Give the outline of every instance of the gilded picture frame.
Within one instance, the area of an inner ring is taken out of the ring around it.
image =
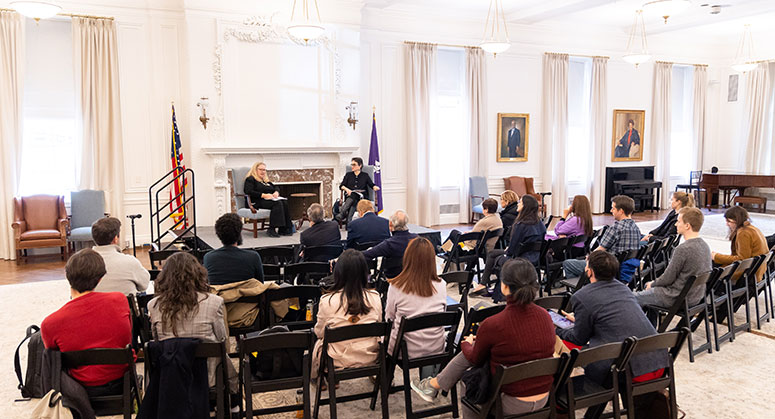
[[[611,156],[611,162],[643,161],[645,139],[644,129],[645,121],[645,110],[630,110],[614,109],[613,114],[612,145]]]
[[[496,152],[497,162],[524,162],[528,161],[529,142],[529,121],[530,115],[526,113],[498,113]]]

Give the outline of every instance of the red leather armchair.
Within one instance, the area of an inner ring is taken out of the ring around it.
[[[505,189],[514,191],[520,197],[527,194],[533,196],[539,203],[539,209],[544,217],[545,215],[546,207],[544,203],[544,196],[551,195],[551,192],[547,192],[537,193],[534,188],[533,178],[516,176],[512,176],[510,177],[504,178]]]
[[[43,195],[34,195],[32,196],[14,198],[14,221],[12,225],[14,233],[18,264],[22,258],[27,259],[27,249],[50,247],[61,247],[62,260],[66,260],[69,255],[67,240],[69,222],[67,217],[63,196]]]

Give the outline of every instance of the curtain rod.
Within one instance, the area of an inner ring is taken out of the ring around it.
[[[582,54],[566,53],[557,53],[547,52],[544,54],[563,54],[571,56],[579,57],[592,58],[600,58],[609,59],[611,58],[607,56],[587,55]]]
[[[61,16],[73,18],[74,17],[86,18],[97,19],[114,20],[114,17],[99,16],[87,15],[78,14],[64,13],[59,13],[55,16]],[[0,8],[0,11],[14,12],[18,12],[14,9]]]
[[[432,43],[428,42],[427,44],[430,44],[438,46],[457,48],[479,48],[476,46],[462,45],[452,44],[436,43]],[[404,44],[408,44],[423,43],[425,42],[408,41],[404,41]]]
[[[708,67],[708,65],[706,64],[689,63],[677,62],[666,61],[656,60],[655,63],[664,63],[677,65],[690,66]]]

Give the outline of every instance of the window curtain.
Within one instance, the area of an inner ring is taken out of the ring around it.
[[[433,112],[436,93],[436,45],[424,43],[404,43],[405,71],[405,94],[407,130],[406,156],[408,161],[407,210],[410,222],[425,226],[438,225],[440,216],[439,197],[439,185],[435,175],[437,164],[433,138],[434,134],[432,127],[435,117]]]
[[[669,208],[670,194],[670,151],[671,121],[671,85],[673,64],[668,62],[656,62],[654,69],[654,83],[652,104],[651,143],[651,160],[655,165],[655,180],[661,181],[663,186],[661,197],[662,202],[657,204],[662,208]],[[648,142],[643,144],[648,147]]]
[[[704,166],[705,130],[706,120],[706,109],[708,78],[706,65],[694,65],[694,71],[693,98],[693,148],[696,153],[694,157],[693,170],[702,170]]]
[[[591,136],[593,144],[593,152],[589,167],[594,171],[590,191],[592,209],[593,213],[603,213],[605,206],[604,200],[605,190],[605,170],[608,159],[608,153],[606,133],[607,109],[607,57],[594,57],[592,64],[590,106],[590,118]]]
[[[80,78],[76,77],[77,109],[82,114],[79,128],[82,144],[82,149],[79,176],[79,189],[96,189],[105,191],[106,212],[122,221],[122,233],[127,231],[123,206],[124,184],[123,149],[120,105],[116,26],[114,20],[72,17],[72,26],[75,72]],[[128,235],[121,234],[126,244]]]
[[[766,131],[769,127],[769,113],[768,104],[771,92],[770,77],[769,72],[770,66],[766,63],[760,63],[755,69],[747,73],[746,97],[744,111],[745,130],[743,138],[746,142],[747,146],[746,160],[744,166],[747,172],[758,174],[767,173],[770,158],[769,154],[772,138],[767,136]]]
[[[548,206],[547,213],[557,215],[567,206],[567,194],[566,190],[567,178],[565,169],[568,132],[568,78],[569,58],[568,54],[545,53],[543,60],[543,80],[542,99],[543,119],[542,130],[543,136],[542,147],[545,147],[543,152],[542,189],[552,191],[550,198],[545,202]]]
[[[468,187],[470,176],[487,176],[486,152],[487,136],[486,56],[484,51],[478,47],[466,47],[466,81],[467,105],[470,130],[470,134],[468,167],[464,167],[461,171],[460,192],[460,214],[459,223],[467,223],[471,211]]]
[[[14,235],[11,225],[14,219],[13,210],[13,197],[17,194],[21,167],[22,125],[24,84],[23,79],[25,58],[24,49],[24,27],[23,18],[18,13],[9,11],[0,11],[0,144],[2,148],[0,164],[2,175],[0,181],[0,258],[13,260],[16,256]]]

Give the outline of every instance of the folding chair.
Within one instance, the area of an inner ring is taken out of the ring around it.
[[[296,253],[293,245],[282,245],[276,246],[258,247],[251,249],[258,252],[264,264],[272,264],[282,266],[295,262]]]
[[[343,245],[339,244],[337,245],[327,245],[304,247],[303,249],[302,262],[326,262],[338,258],[344,250]]]
[[[569,240],[568,247],[566,253],[567,258],[575,258],[582,257],[586,255],[584,246],[577,247],[576,244],[582,243],[586,243],[590,236],[585,235],[581,235],[573,236],[568,236]]]
[[[452,271],[439,275],[439,277],[444,280],[447,284],[454,283],[458,284],[459,289],[462,289],[459,301],[455,301],[453,297],[447,296],[447,311],[454,311],[458,308],[462,308],[464,313],[467,313],[469,308],[468,299],[468,295],[471,287],[474,273],[470,271]]]
[[[572,362],[572,358],[568,353],[564,353],[558,358],[549,358],[530,361],[506,367],[501,365],[497,366],[495,374],[491,382],[489,396],[484,404],[478,405],[463,397],[462,403],[476,414],[475,418],[486,419],[493,417],[499,418],[542,419],[556,417],[556,391],[564,386],[571,371],[569,367]],[[501,399],[501,390],[503,386],[527,379],[545,376],[553,375],[553,383],[549,393],[549,398],[546,405],[542,408],[532,412],[516,415],[505,415]]]
[[[134,403],[140,404],[140,393],[135,366],[133,350],[130,344],[123,348],[116,348],[106,349],[100,348],[66,352],[61,352],[62,367],[65,371],[82,366],[101,365],[124,365],[128,366],[123,378],[123,390],[121,394],[92,397],[89,400],[97,416],[122,414],[125,419],[131,419]],[[59,384],[55,381],[55,390],[60,391]]]
[[[562,275],[562,261],[568,259],[569,255],[568,251],[571,238],[566,237],[544,241],[539,258],[538,273],[541,280],[542,287],[539,291],[541,296],[545,292],[550,296],[555,281]]]
[[[568,412],[568,417],[572,419],[576,417],[575,410],[583,408],[595,408],[599,405],[604,405],[611,401],[613,408],[613,416],[616,418],[620,417],[618,374],[627,367],[633,344],[623,343],[611,343],[583,350],[573,349],[570,356],[576,358],[569,368],[585,367],[595,362],[613,360],[605,385],[595,382],[584,375],[572,377],[568,380],[564,388],[558,389],[557,405]]]
[[[367,324],[359,324],[335,328],[326,327],[324,333],[320,366],[318,373],[315,403],[313,418],[317,419],[320,406],[328,404],[330,409],[330,419],[337,419],[336,404],[351,401],[371,398],[376,394],[372,391],[344,396],[336,398],[336,384],[341,381],[374,376],[380,384],[378,390],[381,394],[381,401],[382,417],[389,418],[388,397],[389,393],[386,368],[386,346],[389,340],[390,332],[390,323],[384,322],[376,322]],[[351,340],[374,337],[383,339],[380,343],[376,363],[372,366],[349,368],[337,370],[334,365],[334,361],[328,354],[329,344]],[[323,379],[327,380],[329,398],[325,399],[321,398]]]
[[[719,317],[728,315],[730,304],[730,299],[726,289],[726,283],[734,274],[738,267],[739,263],[735,262],[725,267],[713,269],[718,271],[717,275],[712,276],[708,284],[707,291],[709,295],[708,303],[712,312],[712,317],[714,337],[716,351],[720,351],[720,344],[725,341],[733,342],[733,334],[732,323],[727,322],[727,332],[720,336],[718,331]]]
[[[381,241],[371,241],[367,242],[361,243],[356,243],[353,247],[355,250],[364,251],[381,243]]]
[[[297,263],[286,265],[284,269],[284,277],[286,282],[297,285],[300,284],[317,284],[323,277],[328,276],[331,272],[331,268],[329,262],[300,262]]]
[[[239,352],[240,366],[239,370],[240,392],[244,395],[245,407],[245,412],[240,411],[240,417],[250,417],[302,410],[305,419],[310,419],[311,404],[310,385],[311,357],[313,337],[311,331],[292,331],[294,332],[276,333],[250,337],[242,340],[239,345]],[[264,352],[284,349],[293,349],[305,351],[302,361],[302,375],[260,380],[253,376],[250,366],[250,358],[254,352]],[[302,388],[302,404],[297,404],[257,409],[253,408],[253,394]]]
[[[148,302],[155,296],[152,294],[144,294],[140,295],[132,294],[127,295],[130,312],[132,319],[133,342],[132,346],[137,352],[144,347],[146,343],[152,340],[152,334],[150,321],[147,309]],[[144,357],[138,357],[138,360],[142,360]]]
[[[476,251],[484,235],[484,232],[469,232],[460,234],[456,240],[452,242],[452,247],[449,252],[438,255],[441,259],[445,260],[445,264],[443,270],[444,273],[449,272],[451,263],[455,263],[457,270],[460,270],[460,264],[465,262],[466,266],[465,270],[468,270],[473,267],[474,262],[478,265],[479,256]],[[467,241],[475,241],[476,244],[473,250],[466,251],[461,248],[461,244]]]
[[[747,278],[749,292],[749,296],[753,299],[755,308],[757,329],[761,330],[761,321],[769,321],[771,317],[770,303],[767,301],[772,299],[772,292],[769,281],[769,269],[765,269],[764,278],[758,278],[758,272],[761,266],[769,267],[773,254],[771,251],[766,254],[759,256],[759,260],[754,268],[752,268]],[[760,314],[760,307],[758,295],[763,292],[764,296],[764,314]]]
[[[669,391],[671,407],[671,418],[677,419],[677,407],[674,362],[680,352],[684,342],[691,333],[689,329],[684,327],[676,331],[654,335],[649,337],[638,339],[632,337],[627,339],[632,340],[632,347],[631,357],[650,352],[662,350],[667,350],[669,354],[669,364],[661,377],[643,382],[634,383],[631,368],[625,368],[621,375],[624,375],[624,382],[622,398],[625,406],[624,411],[629,419],[635,419],[634,397],[663,390],[667,387]]]
[[[486,262],[488,253],[487,244],[492,238],[498,238],[499,241],[503,234],[503,230],[501,227],[500,229],[490,230],[486,230],[482,238],[477,245],[475,251],[478,257],[473,266],[476,272],[476,276],[479,282],[481,282],[482,269],[478,259],[480,259],[484,262]],[[497,240],[496,245],[497,247]]]
[[[447,333],[443,351],[437,354],[420,357],[410,357],[406,340],[406,334],[430,328],[442,328],[457,331],[461,315],[461,310],[445,312],[424,314],[409,318],[403,317],[398,327],[398,332],[392,353],[388,361],[387,372],[387,383],[392,382],[396,366],[401,367],[403,374],[403,385],[389,388],[390,393],[403,390],[404,394],[406,417],[410,419],[415,418],[422,418],[452,412],[453,417],[458,417],[458,400],[456,386],[450,389],[450,404],[430,408],[419,411],[413,411],[412,404],[412,390],[410,384],[410,370],[417,368],[419,371],[422,367],[440,365],[442,369],[455,356],[455,333]],[[371,403],[371,408],[374,409],[376,402],[377,384],[375,384],[374,393]]]
[[[700,287],[705,288],[714,272],[710,271],[698,276],[692,276],[687,279],[686,283],[671,307],[666,307],[654,305],[648,305],[644,308],[654,311],[658,315],[657,332],[661,334],[665,332],[675,316],[679,316],[680,320],[676,328],[687,327],[690,331],[688,335],[688,340],[689,356],[690,362],[694,362],[694,356],[706,350],[712,354],[712,347],[709,320],[709,311],[706,296],[703,292],[703,298],[696,304],[690,306],[687,297],[690,290],[695,287]],[[693,338],[691,329],[698,326],[700,321],[705,323],[706,342],[695,349],[693,345]]]
[[[280,265],[263,263],[265,264],[262,265],[264,277],[264,282],[272,281],[275,282],[281,282],[283,278]]]
[[[465,325],[462,331],[456,338],[456,352],[460,350],[460,347],[464,337],[471,334],[476,334],[479,326],[485,319],[501,312],[507,305],[502,304],[479,309],[471,308],[466,316]]]
[[[266,290],[264,295],[262,312],[266,314],[267,320],[266,327],[271,327],[277,325],[285,325],[291,330],[300,330],[313,328],[316,322],[317,308],[317,304],[321,296],[321,290],[319,286],[313,285],[296,285]],[[306,313],[306,308],[308,303],[313,303],[313,308],[310,321],[305,318],[304,320],[286,320],[276,321],[272,307],[272,302],[286,299],[298,299],[298,308],[300,312]]]
[[[562,294],[560,295],[546,296],[538,298],[534,301],[535,304],[547,310],[554,310],[558,312],[566,309],[569,303],[570,299],[570,294]]]
[[[728,304],[729,310],[728,319],[732,334],[731,341],[733,341],[738,333],[745,331],[751,332],[750,308],[749,303],[750,298],[748,284],[748,277],[755,274],[760,262],[760,257],[757,256],[738,261],[737,271],[743,272],[735,282],[731,276],[725,277],[724,281],[728,297]],[[734,315],[739,307],[745,304],[745,323],[737,324]]]

